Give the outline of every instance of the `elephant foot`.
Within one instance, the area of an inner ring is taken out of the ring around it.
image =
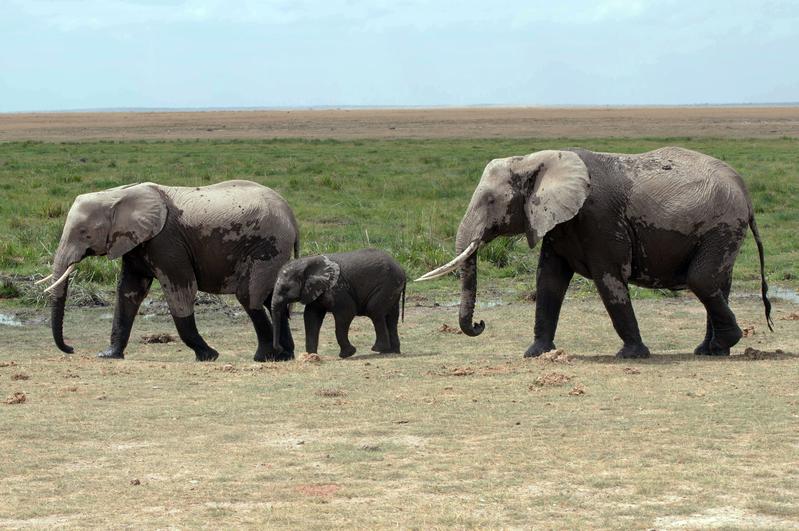
[[[114,347],[109,347],[109,348],[97,354],[97,358],[108,359],[124,359],[124,352],[119,351],[113,348]]]
[[[201,362],[207,362],[214,361],[218,358],[219,354],[215,349],[209,347],[207,350],[199,350],[195,351],[196,361]]]
[[[719,345],[713,341],[710,342],[704,342],[697,347],[694,352],[695,355],[712,356],[730,356],[730,347],[723,347]]]
[[[392,347],[390,344],[376,344],[371,347],[371,351],[384,354],[393,353],[399,353],[399,348]]]
[[[350,346],[342,348],[339,354],[340,358],[346,358],[350,357],[356,353],[356,349],[354,346],[350,345]]]
[[[639,344],[625,345],[617,352],[616,357],[625,359],[640,358],[646,358],[650,357],[650,351],[644,344],[640,343]]]
[[[259,348],[253,357],[254,361],[262,363],[268,361],[272,362],[287,361],[293,360],[295,357],[294,352],[290,350],[282,349],[278,352],[271,348],[263,350]]]
[[[556,348],[553,342],[551,341],[535,340],[533,344],[525,351],[524,356],[526,358],[530,358],[537,357],[544,353],[555,349]]]

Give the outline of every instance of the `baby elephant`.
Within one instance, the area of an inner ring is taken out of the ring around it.
[[[400,296],[402,296],[402,311],[404,320],[404,301],[406,278],[404,270],[388,253],[375,249],[365,249],[351,252],[305,257],[288,262],[280,270],[271,303],[272,321],[279,322],[288,313],[288,304],[299,301],[305,304],[304,319],[306,338],[306,352],[317,353],[319,333],[325,315],[329,312],[334,314],[337,343],[341,346],[340,357],[345,358],[353,355],[357,351],[348,338],[349,327],[355,316],[367,316],[373,321],[377,339],[371,350],[382,353],[400,353],[400,343],[397,327],[400,314]],[[280,352],[280,333],[277,327],[273,337],[274,347]]]

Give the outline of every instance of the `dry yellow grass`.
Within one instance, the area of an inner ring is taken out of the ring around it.
[[[566,303],[557,343],[565,352],[531,361],[520,358],[532,329],[532,307],[516,302],[477,310],[489,327],[481,337],[472,339],[456,333],[456,307],[409,307],[401,330],[404,354],[393,357],[366,353],[373,334],[367,319],[354,322],[355,357],[339,361],[330,322],[323,329],[319,359],[306,358],[283,364],[251,363],[254,337],[246,318],[212,310],[199,316],[200,329],[222,354],[216,363],[198,365],[182,343],[143,343],[142,336],[174,332],[168,315],[139,316],[125,361],[100,361],[89,355],[105,345],[110,326],[107,309],[72,310],[65,329],[80,353],[68,357],[57,354],[44,324],[0,328],[0,396],[25,393],[26,402],[0,406],[0,527],[280,527],[289,528],[484,527],[605,528],[734,527],[795,528],[799,521],[799,321],[788,319],[799,307],[776,301],[776,333],[766,332],[759,301],[750,297],[732,300],[742,325],[754,328],[728,358],[696,358],[690,352],[703,333],[704,313],[693,298],[636,301],[643,333],[654,354],[649,360],[625,361],[611,357],[619,343],[599,300],[569,298]],[[301,317],[292,322],[298,344],[302,344]]]

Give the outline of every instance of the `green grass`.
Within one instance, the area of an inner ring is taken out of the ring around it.
[[[759,227],[765,243],[767,272],[771,282],[796,287],[799,252],[799,140],[787,138],[768,140],[656,138],[649,139],[459,140],[373,140],[351,141],[315,140],[101,142],[61,143],[17,142],[0,144],[0,271],[5,275],[47,274],[65,216],[76,194],[147,180],[167,185],[203,185],[234,178],[254,180],[278,190],[291,204],[301,225],[302,253],[309,254],[353,249],[369,245],[386,249],[404,265],[412,278],[452,258],[455,231],[485,164],[492,158],[549,148],[580,146],[600,151],[639,152],[666,145],[678,145],[705,152],[728,162],[743,175],[753,195]],[[481,282],[531,290],[537,257],[523,239],[499,239],[481,251]],[[112,288],[119,264],[93,258],[80,264],[78,281],[104,289]],[[735,280],[753,290],[759,279],[756,248],[750,236],[744,245],[735,270]],[[650,290],[633,290],[636,297],[650,296]],[[449,279],[433,283],[433,288],[452,284]]]

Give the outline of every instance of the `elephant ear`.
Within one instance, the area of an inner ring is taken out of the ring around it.
[[[335,286],[338,281],[340,273],[340,266],[325,256],[321,256],[319,260],[309,267],[306,278],[301,291],[301,303],[308,304],[312,302],[322,295],[325,291]]]
[[[575,152],[547,150],[531,154],[517,161],[513,172],[524,177],[529,190],[525,203],[525,211],[527,220],[526,235],[531,249],[548,232],[557,225],[575,217],[584,203],[590,191],[590,179],[588,169],[580,157]]]
[[[120,187],[109,191],[116,196],[111,207],[111,225],[107,242],[107,256],[111,259],[115,259],[128,252],[138,245],[154,237],[163,229],[167,215],[167,209],[163,198],[156,185],[152,183],[142,183],[136,185]]]

